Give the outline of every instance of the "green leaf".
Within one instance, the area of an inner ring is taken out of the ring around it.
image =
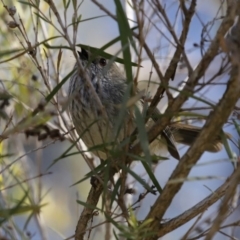
[[[70,4],[70,0],[68,0],[68,2],[65,1],[67,0],[63,0],[63,5],[65,10],[67,10]]]
[[[120,240],[119,239],[114,229],[113,228],[113,233],[116,240]]]
[[[132,77],[133,77],[132,73],[131,62],[131,54],[129,42],[132,38],[132,33],[129,26],[128,21],[127,19],[121,3],[120,0],[114,0],[115,2],[116,8],[116,12],[117,20],[120,36],[121,43],[123,52],[124,66],[125,66],[126,76],[128,81],[132,82]]]
[[[51,91],[49,95],[45,97],[46,102],[48,103],[54,96],[62,87],[65,82],[69,79],[76,70],[77,69],[73,69],[69,74],[66,74],[68,75],[64,78],[63,79],[60,83],[56,85],[52,91]]]
[[[145,117],[141,114],[140,110],[136,107],[135,108],[135,120],[138,130],[139,140],[143,151],[147,161],[148,161],[149,164],[151,164],[151,157],[149,149],[149,144],[148,137],[145,126],[145,120],[144,122]]]
[[[101,50],[101,49],[82,44],[76,44],[76,46],[81,47],[87,50],[89,50],[92,54],[93,52],[93,56],[101,56],[107,59],[114,59],[114,61],[119,63],[124,64],[124,59],[116,57],[117,56],[112,55]],[[52,46],[46,43],[43,45],[47,48],[52,49],[67,49],[72,51],[72,49],[70,47],[61,45],[62,46]],[[131,66],[138,67],[139,65],[133,62],[131,62]]]
[[[13,49],[0,51],[0,57],[2,57],[6,55],[9,55],[14,53],[19,52],[23,50],[23,48],[19,49]]]
[[[60,156],[53,160],[51,164],[48,166],[47,170],[48,170],[55,164],[60,160],[66,157],[67,157],[67,153],[75,146],[78,141],[79,141],[80,137],[75,141],[74,140],[74,144],[73,142],[70,147],[68,147],[66,151],[63,152]]]
[[[60,49],[58,53],[57,62],[57,71],[59,74],[60,70],[59,72],[60,66],[60,65],[62,57],[62,50]]]
[[[115,227],[121,231],[124,231],[124,227],[125,229],[126,227],[119,224],[118,222],[114,221],[114,219],[108,215],[106,213],[105,215],[106,219],[114,225]]]
[[[105,162],[104,160],[101,164],[85,175],[85,177],[78,181],[72,184],[71,186],[74,186],[81,183],[82,182],[93,176],[102,171],[107,163],[107,159]]]
[[[73,9],[76,11],[77,9],[77,0],[72,0]]]
[[[93,205],[87,204],[86,202],[79,200],[77,200],[77,203],[87,208],[100,211],[101,212],[103,211],[99,208]]]
[[[22,198],[18,201],[17,205],[12,208],[10,208],[0,209],[0,218],[5,218],[2,220],[1,221],[2,224],[4,220],[5,221],[10,217],[21,214],[25,214],[27,212],[31,211],[35,213],[39,213],[41,208],[42,207],[46,205],[47,204],[37,205],[23,205],[25,201],[28,196],[28,192],[26,192]]]
[[[44,21],[48,23],[51,23],[51,21],[46,18],[45,17],[40,15],[38,12],[34,12],[35,16],[36,15]]]
[[[22,4],[27,5],[36,9],[37,9],[39,8],[35,5],[29,2],[19,0],[18,2]]]
[[[100,48],[102,49],[100,50],[104,50],[108,48],[113,45],[119,41],[120,41],[121,37],[120,39],[120,36],[119,36],[115,38]],[[131,27],[131,31],[133,31],[138,28],[137,26],[132,28]],[[138,66],[137,64],[136,66]]]
[[[112,203],[113,205],[114,200],[116,200],[116,195],[117,197],[118,190],[121,185],[121,178],[119,178],[114,186],[114,188],[111,195],[110,206],[110,210],[112,207]]]
[[[141,184],[142,184],[145,189],[151,192],[152,192],[152,188],[136,173],[130,169],[130,168],[125,165],[121,165],[121,168],[125,171],[129,173],[131,175]]]
[[[235,127],[237,131],[239,136],[240,136],[240,126],[236,121],[234,118],[233,121]]]
[[[113,135],[115,137],[115,141],[114,141],[117,146],[118,142],[117,140],[119,135],[122,130],[124,130],[124,126],[127,113],[128,115],[127,103],[130,97],[131,87],[132,84],[128,84],[124,94],[123,97],[121,105],[119,107],[119,112],[114,124]]]
[[[67,148],[67,150],[62,153],[59,157],[53,160],[53,161],[47,169],[47,170],[55,164],[60,160],[70,155],[67,155],[67,154],[76,144],[89,129],[92,125],[96,123],[97,120],[94,121],[87,126],[79,137],[75,140],[71,146]],[[84,151],[79,151],[79,153],[82,153],[90,151],[91,150],[88,150]]]
[[[83,15],[81,15],[79,16],[77,21],[73,22],[72,23],[68,25],[68,27],[75,24],[79,24],[80,22],[84,22],[96,19],[104,17],[107,17],[107,15],[102,15],[94,17],[83,19],[81,19],[81,16]]]
[[[70,4],[70,0],[69,0],[66,6],[66,8],[67,10]]]
[[[12,154],[10,153],[6,154],[0,154],[0,160],[2,158],[11,157],[15,155],[13,152]],[[1,170],[0,172],[1,174]]]
[[[116,62],[123,64],[125,64],[125,60],[123,59],[110,54],[103,51],[102,52],[102,48],[99,48],[91,47],[87,45],[81,44],[79,44],[75,45],[90,51],[93,55],[93,57],[100,56],[101,56],[107,59],[112,59]],[[129,66],[136,66],[137,68],[138,64],[131,62],[131,58],[129,59],[130,61]]]
[[[157,180],[155,176],[152,171],[151,167],[149,165],[146,161],[141,161],[141,162],[143,165],[149,177],[150,178],[154,185],[157,189],[159,193],[162,193],[162,189]]]
[[[129,156],[133,159],[137,159],[141,161],[143,165],[143,166],[148,174],[149,177],[154,185],[157,189],[160,194],[162,191],[162,189],[158,182],[158,181],[153,173],[151,168],[150,166],[144,157],[140,156],[132,155],[134,154],[127,153],[128,157]],[[169,158],[165,158],[160,156],[159,158],[163,158],[160,160],[164,159],[162,160],[166,160]],[[141,181],[140,183],[142,183]]]

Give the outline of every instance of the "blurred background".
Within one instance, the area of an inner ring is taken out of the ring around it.
[[[85,176],[90,170],[80,154],[62,159],[49,168],[52,163],[72,144],[66,140],[61,142],[50,139],[39,141],[34,137],[26,138],[25,133],[14,134],[6,142],[1,142],[1,152],[15,153],[6,159],[5,165],[17,160],[10,168],[12,176],[16,175],[21,179],[26,179],[43,174],[45,175],[28,181],[21,188],[17,186],[1,192],[2,206],[7,206],[16,199],[20,199],[25,193],[31,196],[32,203],[48,204],[43,207],[39,218],[33,216],[28,224],[29,214],[20,215],[15,217],[15,222],[11,222],[9,228],[17,225],[19,231],[24,229],[24,234],[21,239],[26,239],[29,235],[33,240],[44,239],[58,240],[73,236],[82,207],[75,201],[79,199],[85,201],[91,186],[89,179],[79,184],[71,186]],[[221,152],[213,154],[204,153],[197,165],[192,170],[189,176],[192,180],[187,181],[181,190],[176,196],[164,217],[167,219],[175,217],[196,204],[215,190],[233,172],[233,166],[224,148]],[[18,120],[25,115],[28,108],[35,108],[42,98],[45,90],[41,92],[42,80],[37,67],[32,62],[27,54],[18,58],[0,65],[2,85],[7,86],[15,95],[14,99],[7,108],[7,113],[16,115]],[[92,20],[80,22],[78,29],[77,42],[99,48],[119,35],[117,23],[103,12],[91,1],[83,1],[79,9],[82,19],[94,18]],[[185,50],[192,66],[196,66],[202,56],[201,47],[201,35],[206,24],[211,23],[210,38],[214,36],[221,21],[210,22],[216,16],[224,15],[224,6],[220,6],[220,1],[214,0],[200,0],[197,6],[197,14],[192,21]],[[170,39],[171,37],[159,19],[151,19],[162,32],[150,27],[146,38],[149,45],[156,54],[162,71],[164,72],[174,51],[173,45],[163,35]],[[20,48],[22,41],[18,30],[7,28],[10,18],[2,4],[0,10],[1,51]],[[150,87],[148,83],[152,65],[143,52],[143,60],[139,80],[139,88],[148,89],[149,94],[153,95],[159,80],[153,69]],[[34,42],[35,38],[29,6],[16,1],[4,1],[7,6],[15,6],[18,14],[26,29],[30,42]],[[225,89],[225,84],[228,78],[227,72],[216,85],[204,88],[196,94],[213,103],[217,103]],[[169,156],[169,160],[162,162],[155,167],[155,174],[161,186],[165,184],[177,164],[177,160],[173,159]],[[60,70],[60,80],[71,71],[75,62],[72,52],[66,49],[62,49],[62,60]],[[175,16],[178,6],[175,1],[166,1],[166,11],[169,17],[175,25],[175,31],[179,34],[181,30],[181,19]],[[139,221],[144,218],[157,197],[149,194],[140,204],[140,208],[136,211]],[[195,220],[193,220],[163,237],[164,240],[179,239],[183,236]],[[187,71],[182,61],[178,67],[174,81],[170,85],[176,88],[183,83],[187,76]],[[50,25],[42,23],[39,41],[58,35],[57,31]],[[126,201],[135,202],[144,190],[140,184],[136,183],[130,178],[129,183],[136,190],[135,194],[127,197]],[[207,224],[204,219],[212,218],[217,212],[219,203],[216,203],[205,212],[202,218],[204,222],[201,226],[203,230],[207,228]],[[51,50],[51,55],[41,46],[37,52],[44,60],[51,59],[57,61],[58,50]],[[222,58],[218,55],[214,62],[205,74],[206,79],[211,78],[219,68]],[[200,108],[206,105],[194,99],[189,99],[182,108]],[[104,239],[105,233],[105,228],[98,228],[91,235],[92,239]],[[146,175],[141,163],[135,162],[133,169],[147,181]],[[114,1],[104,0],[100,3],[115,15],[115,6]],[[225,126],[224,130],[232,134],[233,138],[237,139],[237,134],[231,124]],[[106,50],[113,55],[120,49],[120,44],[116,44]],[[239,208],[226,220],[231,223],[239,214]],[[133,19],[131,8],[122,1],[129,17]],[[159,109],[163,112],[166,107],[167,102],[164,98],[159,105]],[[93,225],[103,221],[104,217],[100,213],[94,220]],[[66,45],[65,41],[61,38],[49,43],[52,44]],[[2,189],[11,184],[10,179],[2,179]],[[69,7],[66,17],[70,24],[73,12]],[[178,145],[181,157],[187,149],[184,145]],[[43,61],[42,63],[53,76],[54,72],[51,68],[51,60],[48,67]],[[202,109],[194,111],[201,114],[208,115],[210,111]],[[63,13],[63,4],[60,0],[57,4],[59,12]],[[50,12],[46,3],[40,3],[43,11]],[[228,239],[223,234],[218,233],[214,239]],[[233,151],[238,155],[238,148],[230,143]],[[149,3],[145,3],[147,13],[150,8]],[[201,126],[204,122],[198,121],[193,123]],[[240,237],[239,228],[234,235]],[[1,132],[4,127],[3,120],[1,120]],[[68,84],[67,82],[62,89],[67,90]],[[10,199],[8,204],[6,200],[6,193]],[[13,236],[18,234],[11,229]],[[195,180],[198,176],[203,180]],[[39,225],[43,226],[40,232]],[[24,186],[29,192],[23,190]],[[10,231],[6,229],[1,231]]]

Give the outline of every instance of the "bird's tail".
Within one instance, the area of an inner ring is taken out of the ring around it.
[[[181,124],[177,123],[176,124],[172,124],[169,126],[176,142],[187,145],[191,145],[195,140],[198,136],[202,128],[185,124]],[[213,152],[217,152],[221,150],[222,148],[223,147],[221,134],[218,134],[214,140],[214,141],[209,143],[207,147],[206,151]],[[226,137],[230,140],[231,136],[229,133],[225,133]]]

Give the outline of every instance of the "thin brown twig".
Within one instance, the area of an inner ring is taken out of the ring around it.
[[[212,141],[214,134],[219,131],[220,127],[226,122],[234,107],[240,93],[240,84],[238,78],[234,74],[230,79],[226,90],[223,97],[215,109],[210,115],[198,138],[197,139],[182,158],[178,165],[171,176],[169,180],[172,180],[182,178],[186,178],[190,171],[192,166],[195,164],[202,154],[208,141]],[[180,189],[183,183],[167,184],[163,190],[162,194],[158,198],[148,214],[146,219],[153,219],[151,226],[153,231],[157,231],[159,227],[159,221],[163,216],[166,210],[169,206],[173,198]],[[217,37],[220,32],[226,30],[225,26],[229,24],[229,20],[234,18],[235,9],[231,9],[229,19],[225,20],[228,22],[223,23],[218,32]],[[220,41],[215,38],[215,43]],[[199,66],[195,69],[201,68],[200,69],[204,66]],[[187,87],[192,86],[187,84]],[[156,239],[154,238],[148,238],[151,239]]]
[[[185,14],[185,20],[183,24],[183,27],[181,35],[179,39],[179,41],[173,30],[169,20],[159,1],[155,1],[155,5],[164,17],[164,18],[168,25],[169,31],[171,32],[174,39],[177,45],[176,49],[168,68],[167,69],[161,85],[158,88],[156,93],[151,102],[150,106],[148,110],[148,115],[150,116],[157,105],[161,99],[164,92],[167,89],[168,83],[173,76],[174,76],[176,71],[177,65],[179,63],[181,55],[184,54],[184,58],[187,63],[188,63],[187,57],[184,53],[184,47],[192,18],[194,14],[196,5],[196,0],[192,0],[191,5],[188,10]],[[191,74],[193,70],[190,65],[190,64],[186,65],[188,66],[189,74]],[[151,61],[153,59],[148,55],[150,57]]]
[[[227,180],[216,190],[209,196],[204,199],[198,203],[188,210],[184,212],[178,216],[165,223],[160,224],[160,226],[158,232],[158,237],[161,237],[186,223],[190,220],[192,219],[203,212],[220,199],[225,193],[229,186],[229,180]]]

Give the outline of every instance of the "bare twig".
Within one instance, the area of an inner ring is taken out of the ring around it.
[[[174,171],[169,180],[177,179],[186,178],[191,169],[190,165],[191,166],[195,166],[194,165],[202,154],[205,148],[208,141],[212,141],[213,137],[227,120],[237,101],[240,93],[240,83],[238,77],[239,76],[235,74],[230,77],[227,89],[223,97],[215,109],[210,115],[204,127],[197,140],[193,144],[182,158],[177,167]],[[147,219],[153,219],[152,226],[152,230],[156,232],[159,227],[159,221],[163,216],[166,210],[170,204],[173,198],[180,189],[183,183],[170,184],[167,184],[163,190],[162,194],[158,198],[148,214]],[[211,45],[207,53],[203,58],[207,57],[210,58],[214,52],[214,50],[217,51],[216,45],[219,43],[219,35],[225,32],[229,26],[228,24],[231,24],[236,11],[232,8],[230,8],[230,14],[226,17],[226,21],[222,23],[221,27],[219,29],[215,39]],[[201,72],[205,66],[205,64],[201,65],[201,62],[193,73],[194,76],[198,72],[197,76],[201,76]],[[190,77],[188,83],[185,88],[191,88],[194,83],[196,79]],[[179,99],[181,102],[181,94],[176,100]],[[154,239],[153,237],[148,239]],[[212,45],[214,42],[215,46]]]

